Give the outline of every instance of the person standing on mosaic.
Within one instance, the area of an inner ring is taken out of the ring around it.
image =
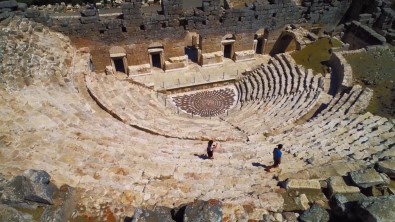
[[[207,155],[209,159],[214,159],[213,154],[213,153],[217,146],[217,142],[215,145],[213,140],[209,140],[207,148]]]

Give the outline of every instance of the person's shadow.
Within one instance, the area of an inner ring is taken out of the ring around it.
[[[195,154],[193,155],[199,157],[199,158],[204,160],[209,159],[207,155],[205,154]]]
[[[253,162],[252,165],[252,166],[257,167],[262,167],[266,169],[268,167],[265,165],[257,162]]]

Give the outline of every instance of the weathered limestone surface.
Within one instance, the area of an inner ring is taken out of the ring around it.
[[[376,168],[378,172],[384,173],[390,177],[391,179],[395,179],[395,160],[391,159],[393,160],[388,160],[380,161],[376,164]]]
[[[390,195],[392,196],[376,197],[370,197],[362,200],[358,202],[357,209],[357,214],[361,220],[365,222],[378,221],[386,222],[387,221],[392,221],[395,216],[395,195]]]
[[[286,183],[286,188],[289,189],[307,189],[320,190],[321,188],[319,180],[304,180],[292,179],[288,179]]]
[[[15,209],[9,206],[4,204],[0,204],[0,221],[21,222],[30,221],[26,219],[25,219],[21,213]]]
[[[338,193],[342,194],[347,193],[357,193],[360,191],[358,187],[352,186],[347,185],[343,177],[338,177],[334,176],[336,177],[330,177],[328,180],[328,185],[329,191],[331,196]]]
[[[206,201],[196,201],[186,206],[183,221],[187,222],[200,221],[206,221],[221,222],[222,220],[222,204],[220,201],[216,200],[210,200]]]
[[[359,201],[364,199],[368,197],[360,193],[350,193],[348,194],[335,194],[332,198],[330,204],[333,213],[338,216],[346,218],[351,220],[356,219],[357,215],[356,216],[355,208],[358,202]]]
[[[329,213],[324,209],[320,206],[318,204],[314,204],[311,208],[303,213],[299,218],[300,221],[305,222],[325,222],[329,221]]]
[[[388,184],[389,182],[389,178],[384,174],[380,174],[376,171],[373,169],[365,169],[367,170],[355,171],[349,173],[352,181],[355,184],[359,187],[364,188],[370,187],[376,185],[384,184]]]

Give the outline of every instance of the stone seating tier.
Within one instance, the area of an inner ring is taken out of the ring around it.
[[[367,107],[367,101],[372,95],[372,91],[355,85],[349,93],[340,94],[332,99],[326,108],[317,116],[305,123],[295,127],[283,134],[269,137],[269,141],[273,143],[283,143],[290,148],[287,150],[296,157],[300,157],[307,161],[318,161],[324,163],[329,161],[336,157],[340,159],[345,157],[355,159],[364,159],[368,161],[377,161],[378,157],[382,153],[388,152],[395,146],[395,139],[393,136],[395,129],[395,124],[387,119],[367,113],[360,115],[358,114]]]
[[[239,93],[237,104],[232,111],[228,112],[228,116],[223,116],[222,119],[249,135],[270,132],[293,122],[307,114],[316,103],[320,96],[323,85],[322,75],[313,75],[312,70],[306,70],[302,67],[294,66],[294,69],[290,69],[290,65],[295,63],[287,61],[291,58],[280,54],[270,60],[268,64],[253,70],[241,79],[235,83],[235,87]],[[291,76],[291,70],[295,71]]]
[[[133,84],[127,81],[119,81],[113,76],[109,76],[93,74],[86,76],[86,83],[93,98],[108,112],[123,122],[128,124],[134,127],[150,133],[155,134],[178,138],[188,138],[192,139],[213,138],[208,135],[215,135],[215,139],[219,140],[240,139],[244,136],[239,132],[230,132],[230,126],[223,122],[218,120],[210,120],[199,118],[187,118],[171,112],[162,104],[157,100],[153,91]],[[198,127],[190,127],[192,126],[200,126]]]

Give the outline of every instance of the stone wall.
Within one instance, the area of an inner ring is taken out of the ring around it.
[[[184,55],[184,48],[191,40],[184,40],[187,32],[197,32],[201,38],[200,47],[201,55],[222,51],[221,38],[227,34],[232,34],[236,36],[235,51],[240,52],[253,50],[254,33],[262,29],[268,30],[268,41],[266,51],[269,52],[286,24],[301,24],[307,27],[312,27],[308,24],[319,24],[320,30],[331,31],[342,19],[351,4],[351,0],[336,0],[332,1],[314,0],[295,1],[289,0],[265,1],[267,0],[247,1],[244,7],[229,8],[225,7],[227,1],[215,0],[202,0],[202,7],[192,8],[183,5],[184,0],[163,0],[162,6],[144,6],[137,0],[127,0],[118,11],[107,12],[103,10],[99,11],[93,8],[82,9],[80,14],[58,14],[34,7],[26,9],[23,13],[19,12],[14,14],[20,14],[51,27],[52,29],[73,37],[74,36],[90,39],[108,47],[115,45],[123,46],[137,51],[128,51],[128,64],[142,64],[147,63],[147,45],[159,40],[163,44],[165,60]],[[10,12],[6,15],[2,13],[3,17],[12,16]],[[382,21],[388,21],[386,16]],[[133,56],[137,54],[142,56]]]
[[[333,52],[331,55],[329,62],[331,69],[331,78],[335,80],[337,84],[333,84],[335,85],[329,90],[334,93],[335,93],[342,87],[352,87],[353,85],[353,78],[351,64],[350,66],[344,57],[343,58],[342,52]]]
[[[386,39],[371,28],[356,21],[354,21],[349,25],[347,26],[345,35],[342,37],[342,41],[350,44],[350,49],[357,49],[366,47],[370,45],[381,45],[385,43],[386,43]]]

